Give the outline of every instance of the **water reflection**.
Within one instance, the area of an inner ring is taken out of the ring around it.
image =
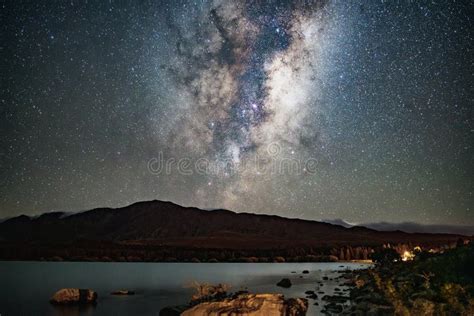
[[[51,315],[58,316],[76,316],[93,315],[97,306],[94,304],[89,304],[87,305],[53,305],[53,314]]]
[[[309,290],[333,294],[336,287],[342,288],[335,271],[339,270],[363,268],[367,266],[354,263],[282,263],[133,263],[38,262],[0,262],[0,314],[5,315],[52,315],[56,316],[89,315],[158,315],[160,309],[166,306],[186,304],[192,295],[193,290],[184,286],[194,281],[213,284],[224,283],[232,285],[231,291],[247,289],[255,293],[281,293],[288,297],[306,297],[305,292]],[[98,293],[97,306],[54,306],[49,303],[50,297],[60,288],[79,288],[92,289]],[[109,293],[118,289],[134,290],[136,294],[132,296],[114,296]],[[280,288],[275,285],[283,278],[290,278],[293,285],[289,288]],[[317,302],[311,301],[308,315],[317,314],[322,306],[312,305]],[[308,270],[309,274],[303,274],[303,270]],[[320,300],[318,305],[323,305]]]

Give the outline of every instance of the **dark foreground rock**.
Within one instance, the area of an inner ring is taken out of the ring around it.
[[[316,293],[314,292],[316,291],[308,290],[310,291],[305,291],[306,297],[308,299],[316,300],[318,297]]]
[[[349,297],[339,295],[335,295],[329,296],[331,295],[326,295],[322,297],[322,300],[335,303],[344,303],[348,301],[349,299]]]
[[[65,288],[58,291],[54,294],[50,300],[50,303],[58,305],[69,305],[80,304],[78,305],[87,304],[95,304],[98,296],[96,292],[89,289]]]
[[[337,314],[341,313],[343,310],[343,306],[335,303],[333,302],[330,303],[324,306],[322,313]]]
[[[277,286],[285,288],[290,288],[292,285],[291,281],[287,278],[285,278],[283,279],[276,284]]]
[[[290,299],[285,299],[283,295],[279,294],[242,294],[234,298],[216,302],[205,302],[197,305],[183,312],[181,316],[189,316],[206,315],[210,316],[217,315],[250,316],[266,316],[270,315],[275,316],[305,316],[308,308],[308,301],[302,298]],[[173,314],[162,314],[160,311],[160,316],[167,316]]]

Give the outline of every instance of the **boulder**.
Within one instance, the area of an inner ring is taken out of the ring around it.
[[[313,293],[308,295],[307,294],[306,298],[315,300],[319,298],[318,297],[316,293]]]
[[[324,306],[326,312],[329,312],[331,314],[338,314],[342,312],[343,310],[343,306],[335,303],[333,302],[330,303]]]
[[[98,296],[96,292],[89,289],[65,288],[66,289],[61,289],[54,294],[50,300],[51,303],[60,305],[71,304],[95,304]]]
[[[349,297],[337,295],[329,296],[331,295],[326,295],[322,297],[322,300],[334,303],[343,303],[349,300]]]
[[[291,287],[292,285],[291,281],[287,278],[285,278],[283,279],[276,284],[276,285],[280,287],[287,288]]]
[[[316,291],[308,290],[310,291],[305,291],[306,296],[307,294],[306,298],[316,300],[318,297],[316,293],[314,292]]]
[[[309,274],[309,271],[307,270],[303,270],[302,273],[305,274]]]
[[[247,316],[265,316],[269,315],[280,316],[305,316],[308,308],[308,300],[300,298],[292,299],[285,299],[282,294],[242,294],[233,299],[226,299],[222,301],[212,302],[205,302],[197,305],[185,311],[180,315],[185,316],[216,316],[220,315]]]
[[[349,280],[352,280],[353,278],[353,277],[352,273],[345,273],[341,275],[341,279],[342,278]]]
[[[196,293],[190,298],[193,303],[200,303],[206,301],[213,300],[218,300],[223,299],[227,297],[227,290],[231,287],[226,284],[219,284],[215,285],[204,283],[199,283],[195,282],[190,286],[195,288]]]
[[[126,290],[119,290],[111,292],[111,295],[134,295],[135,293],[134,291]]]

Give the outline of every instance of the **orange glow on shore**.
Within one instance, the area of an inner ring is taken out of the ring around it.
[[[409,261],[414,259],[415,255],[414,256],[413,252],[409,251],[405,251],[402,256],[402,261]]]

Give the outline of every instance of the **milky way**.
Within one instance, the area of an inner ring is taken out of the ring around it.
[[[300,1],[292,2],[195,1],[128,3],[123,2],[91,3],[74,1],[60,5],[14,2],[4,4],[2,32],[6,39],[2,51],[3,65],[0,129],[2,140],[0,196],[2,200],[2,215],[33,214],[54,210],[73,211],[102,206],[120,206],[140,200],[160,199],[193,206],[317,219],[342,218],[353,222],[394,221],[413,221],[431,223],[473,223],[473,152],[472,23],[466,13],[473,9],[471,3],[397,2]]]
[[[302,180],[295,164],[295,170],[279,170],[268,166],[280,163],[285,153],[298,153],[298,158],[292,161],[304,168],[304,155],[309,147],[313,148],[312,154],[320,158],[318,150],[314,150],[321,142],[321,134],[314,116],[321,113],[319,102],[322,66],[321,53],[327,41],[324,37],[325,18],[322,5],[297,6],[288,4],[275,7],[260,5],[256,7],[238,3],[213,3],[186,23],[193,25],[181,30],[179,25],[170,20],[169,27],[177,33],[176,62],[164,66],[176,82],[176,88],[185,92],[183,103],[187,105],[181,110],[187,114],[171,126],[166,139],[171,148],[167,154],[167,158],[188,159],[194,164],[199,159],[206,159],[213,168],[205,174],[208,187],[204,189],[198,188],[196,198],[201,206],[211,201],[217,205],[233,209],[240,207],[243,199],[252,198],[249,194],[257,197],[268,189],[268,183],[279,177],[294,181]],[[254,209],[265,208],[255,198],[252,203]]]

